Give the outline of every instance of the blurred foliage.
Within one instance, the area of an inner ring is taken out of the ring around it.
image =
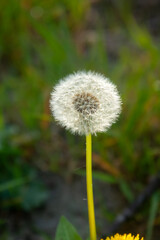
[[[1,129],[0,148],[0,169],[2,170],[0,176],[0,205],[5,209],[13,207],[16,208],[20,208],[27,211],[33,208],[38,207],[45,201],[48,195],[43,183],[38,179],[37,173],[36,169],[35,169],[28,164],[22,161],[21,154],[21,149],[11,144],[12,137],[16,133],[16,129],[14,127],[5,129],[5,128]]]
[[[43,185],[38,179],[37,168],[46,171],[54,171],[66,174],[66,165],[69,174],[75,173],[75,168],[85,165],[84,159],[85,151],[84,139],[66,132],[55,124],[51,118],[48,103],[51,89],[58,80],[67,74],[82,69],[98,71],[109,77],[117,85],[123,101],[123,109],[120,119],[107,133],[99,134],[93,140],[93,149],[99,158],[94,164],[95,170],[94,176],[99,180],[118,184],[122,193],[128,201],[132,201],[136,192],[140,191],[149,178],[160,170],[160,106],[160,70],[159,66],[160,54],[159,37],[152,36],[144,24],[140,25],[134,18],[132,1],[114,1],[101,4],[100,17],[96,11],[97,5],[88,0],[52,0],[48,1],[36,0],[12,0],[8,1],[0,0],[0,20],[1,24],[0,39],[0,63],[1,77],[0,94],[1,98],[0,105],[0,166],[3,171],[0,177],[0,196],[1,206],[8,207],[15,205],[27,210],[37,206],[44,201],[47,195]],[[157,210],[155,202],[157,198],[153,199],[150,211],[154,210],[150,215],[148,235],[151,235],[153,222]],[[115,174],[118,168],[119,175]],[[85,174],[81,172],[77,174]]]

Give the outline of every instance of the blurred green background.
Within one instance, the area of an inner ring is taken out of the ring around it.
[[[99,72],[110,78],[117,86],[123,100],[123,110],[119,120],[108,132],[93,137],[93,153],[94,187],[98,236],[102,236],[120,212],[127,206],[136,199],[136,197],[160,171],[160,36],[160,1],[126,0],[50,0],[46,1],[38,0],[0,0],[0,7],[0,226],[2,240],[15,239],[29,240],[54,239],[55,230],[59,219],[62,214],[68,217],[83,238],[87,238],[88,232],[86,195],[85,188],[85,138],[72,135],[56,124],[50,113],[49,106],[50,92],[59,79],[77,70],[91,70]],[[116,231],[122,232],[126,231],[135,233],[139,232],[148,240],[155,240],[160,239],[160,210],[159,206],[160,198],[159,191],[155,191],[151,196],[134,216]]]

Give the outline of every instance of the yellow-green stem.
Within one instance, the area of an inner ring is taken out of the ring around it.
[[[87,191],[88,209],[89,224],[90,232],[90,240],[96,240],[96,229],[95,220],[94,205],[93,192],[92,175],[92,138],[91,134],[90,134],[86,136],[86,173]]]

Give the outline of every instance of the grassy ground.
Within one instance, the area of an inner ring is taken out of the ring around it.
[[[1,77],[0,94],[1,98],[0,105],[0,192],[1,216],[0,223],[3,228],[7,222],[2,215],[7,211],[30,211],[40,206],[48,199],[48,190],[46,184],[39,177],[39,172],[58,174],[69,180],[74,174],[83,175],[84,171],[75,169],[84,167],[85,150],[84,145],[84,138],[73,136],[57,125],[50,115],[48,100],[51,90],[58,79],[76,70],[91,70],[100,72],[109,77],[117,85],[123,101],[123,110],[119,120],[106,134],[98,134],[93,140],[94,177],[109,184],[114,182],[121,190],[121,194],[128,203],[132,202],[147,184],[151,178],[159,173],[160,167],[160,152],[159,148],[160,140],[160,71],[159,64],[160,60],[159,29],[160,21],[158,13],[159,5],[158,1],[143,3],[143,1],[137,1],[133,3],[129,1],[88,1],[84,0],[78,1],[71,0],[51,1],[46,2],[38,0],[23,1],[13,0],[7,1],[1,0],[0,5],[0,73]],[[159,205],[160,195],[156,192],[147,203],[145,208],[140,211],[138,217],[142,219],[147,218],[145,232],[147,240],[152,239],[152,230],[159,225]],[[7,239],[8,228],[4,228],[4,239]]]

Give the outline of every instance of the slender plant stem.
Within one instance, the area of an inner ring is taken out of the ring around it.
[[[87,191],[88,209],[89,224],[90,230],[90,240],[96,240],[96,229],[95,220],[94,205],[93,192],[92,175],[92,138],[91,134],[90,134],[86,136],[86,175]]]

